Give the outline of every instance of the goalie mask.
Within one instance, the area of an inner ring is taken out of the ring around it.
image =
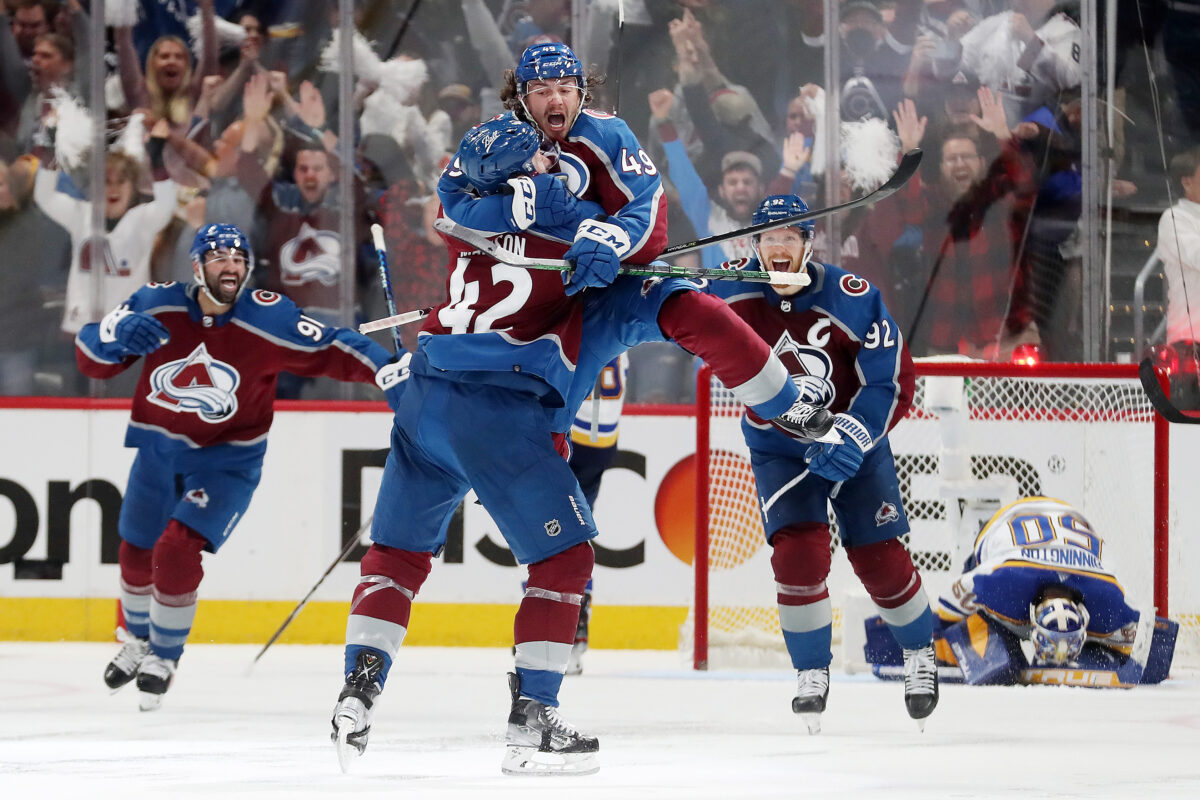
[[[812,219],[753,235],[753,244],[756,254],[763,269],[779,271],[805,272],[812,255],[815,227]],[[752,225],[775,222],[809,212],[809,206],[797,195],[769,195],[760,205],[752,217]],[[804,287],[798,286],[781,287],[772,285],[777,294],[792,295]],[[783,233],[793,231],[799,234],[799,242]]]
[[[1087,638],[1088,613],[1084,605],[1063,597],[1057,597],[1030,606],[1032,629],[1030,638],[1034,646],[1036,664],[1064,665],[1076,660]]]
[[[237,226],[230,224],[208,224],[200,228],[193,241],[190,251],[193,267],[193,278],[202,291],[217,305],[229,305],[236,301],[248,283],[254,266],[253,253],[247,236]],[[236,288],[232,290],[232,297],[224,300],[219,298],[230,296],[230,291],[221,287],[211,287],[206,277],[205,265],[220,257],[236,258],[240,255],[245,263],[245,272]]]
[[[465,175],[470,183],[482,194],[491,194],[501,189],[510,177],[536,173],[534,159],[542,145],[542,137],[534,127],[509,113],[477,125],[465,134],[455,158],[456,165]]]

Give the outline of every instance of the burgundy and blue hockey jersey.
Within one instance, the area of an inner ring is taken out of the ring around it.
[[[792,296],[782,297],[767,285],[713,280],[708,291],[719,296],[768,343],[790,373],[799,390],[801,400],[828,408],[833,413],[850,412],[861,418],[876,443],[909,411],[915,383],[913,362],[899,330],[883,302],[879,290],[861,278],[835,266],[810,261],[808,268],[813,283]],[[755,450],[792,452],[803,447],[750,410],[742,423],[748,446]],[[757,259],[749,259],[741,268],[751,270],[761,269]]]
[[[196,300],[197,286],[172,283],[145,285],[127,300],[130,310],[155,316],[170,332],[170,341],[144,358],[134,397],[125,443],[129,447],[148,447],[182,467],[197,463],[213,466],[248,468],[261,463],[271,422],[278,373],[285,370],[302,376],[326,376],[347,381],[374,383],[377,371],[393,359],[382,346],[350,329],[326,326],[304,314],[292,301],[275,292],[245,291],[228,312],[214,316],[204,314]],[[128,356],[120,344],[101,342],[99,322],[84,326],[76,338],[76,363],[86,376],[101,379],[112,377],[133,365],[139,356]]]

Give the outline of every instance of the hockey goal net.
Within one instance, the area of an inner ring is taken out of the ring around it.
[[[1155,608],[1181,624],[1174,668],[1192,672],[1200,668],[1200,585],[1187,579],[1189,566],[1200,562],[1200,543],[1187,534],[1169,484],[1170,426],[1153,411],[1137,379],[1136,366],[1116,364],[1042,364],[1032,366],[975,362],[919,361],[913,408],[889,436],[911,532],[904,537],[932,603],[958,576],[980,526],[1002,505],[1024,496],[1047,495],[1080,507],[1104,542],[1103,561],[1123,585],[1134,608]],[[698,669],[727,666],[787,666],[775,601],[774,584],[749,457],[740,429],[742,408],[705,366],[698,375],[695,593],[680,638],[680,647]],[[831,517],[833,568],[828,581],[834,608],[835,655],[850,672],[862,664],[862,619],[875,612],[840,550],[836,519]]]

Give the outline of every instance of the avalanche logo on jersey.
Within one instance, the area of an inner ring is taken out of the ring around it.
[[[798,344],[786,329],[772,348],[774,353],[786,367],[799,391],[799,399],[807,403],[827,407],[832,403],[836,395],[836,391],[831,379],[833,366],[831,358],[821,348]]]
[[[564,152],[559,154],[558,163],[559,172],[567,176],[567,188],[578,197],[583,197],[590,186],[591,181],[590,172],[583,160],[573,154]]]
[[[877,527],[899,520],[899,513],[896,506],[886,501],[885,500],[875,514],[875,523]]]
[[[202,342],[185,358],[167,362],[155,368],[149,377],[151,390],[147,397],[150,402],[177,413],[195,413],[203,421],[214,424],[222,422],[233,416],[238,407],[236,392],[241,376],[232,365],[213,359]]]
[[[295,237],[284,244],[280,250],[279,264],[282,281],[286,285],[297,286],[316,282],[326,286],[332,286],[338,282],[340,273],[340,254],[341,246],[339,237],[331,231],[316,229],[305,221]]]
[[[188,491],[184,496],[184,500],[192,503],[202,509],[206,508],[209,501],[209,496],[204,488],[196,488]]]

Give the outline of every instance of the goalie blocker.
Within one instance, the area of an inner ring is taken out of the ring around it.
[[[1160,616],[1140,624],[1131,654],[1124,656],[1110,648],[1094,643],[1085,644],[1077,659],[1068,666],[1044,666],[1031,663],[1018,636],[979,614],[973,614],[935,633],[935,645],[942,679],[976,685],[1029,685],[1038,684],[1083,686],[1095,688],[1130,688],[1139,684],[1156,684],[1168,678],[1178,632],[1178,624]],[[865,619],[866,639],[863,655],[877,677],[888,679],[903,678],[902,651],[879,616]]]

